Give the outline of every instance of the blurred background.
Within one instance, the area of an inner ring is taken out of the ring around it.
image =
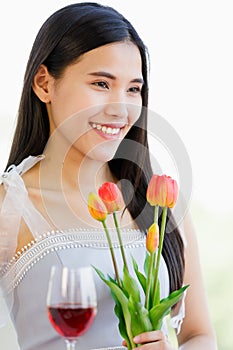
[[[233,55],[232,38],[233,28],[231,0],[198,0],[194,1],[180,0],[137,1],[133,0],[121,1],[102,0],[98,2],[115,7],[131,21],[143,39],[149,50],[151,63],[150,82],[150,96],[149,105],[150,109],[166,120],[176,132],[184,144],[192,165],[192,182],[190,207],[198,238],[205,282],[208,295],[210,310],[216,331],[220,350],[233,350],[232,324],[233,304],[231,300],[233,289],[232,275],[233,263],[232,253],[233,217],[233,189],[231,182],[233,177],[232,154],[232,130],[231,123],[233,115],[232,95],[233,91]],[[45,1],[14,0],[10,2],[2,1],[0,10],[1,64],[0,102],[0,173],[4,170],[14,129],[24,73],[29,53],[35,37],[40,27],[49,15],[59,8],[75,1]],[[0,342],[5,350],[18,350],[14,331],[9,320],[6,327],[0,329]],[[169,174],[170,169],[168,164],[163,170]]]

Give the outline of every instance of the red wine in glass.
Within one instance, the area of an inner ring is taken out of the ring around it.
[[[65,339],[67,350],[74,350],[77,339],[85,333],[91,326],[95,317],[97,308],[96,293],[91,267],[85,267],[74,269],[61,266],[52,266],[47,297],[47,310],[49,321],[59,335]]]
[[[90,327],[94,319],[96,312],[96,307],[86,307],[79,304],[72,304],[66,303],[64,304],[60,304],[48,307],[48,316],[51,323],[58,333],[62,336],[68,339],[75,339],[80,336],[84,334]]]

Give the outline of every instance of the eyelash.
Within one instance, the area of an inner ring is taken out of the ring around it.
[[[109,86],[107,82],[103,81],[98,81],[91,84],[104,89],[109,89]],[[136,86],[134,87],[132,87],[128,89],[128,92],[130,92],[134,94],[141,93],[141,88]]]
[[[93,85],[94,85],[101,88],[109,88],[108,84],[104,81],[96,81],[98,82],[94,82]]]
[[[128,89],[130,90],[128,91],[135,93],[141,93],[141,88],[139,87],[133,87]]]

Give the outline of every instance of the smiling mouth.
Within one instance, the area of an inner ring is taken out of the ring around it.
[[[123,127],[124,126],[120,127],[112,127],[107,125],[103,125],[95,123],[91,123],[91,126],[92,128],[97,130],[105,134],[110,135],[118,135]]]

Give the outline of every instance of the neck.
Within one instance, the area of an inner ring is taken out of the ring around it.
[[[107,162],[103,162],[98,160],[92,159],[82,154],[75,148],[71,146],[67,147],[64,141],[60,140],[56,142],[50,142],[47,146],[45,152],[45,159],[41,164],[41,173],[44,183],[44,187],[54,190],[70,191],[79,190],[85,197],[91,191],[96,191],[99,186],[104,182],[109,181],[116,181],[111,173]]]

